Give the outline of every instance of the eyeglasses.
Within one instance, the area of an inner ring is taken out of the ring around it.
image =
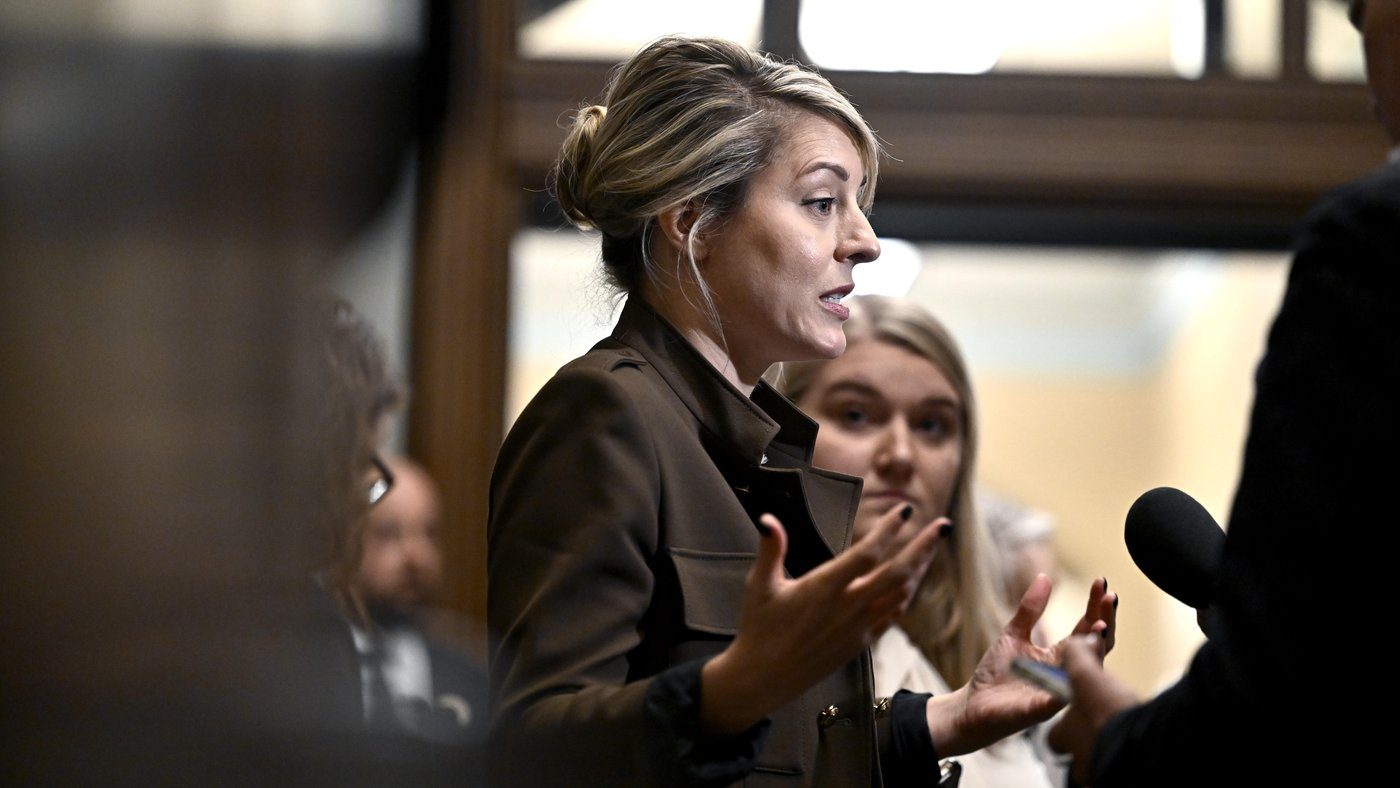
[[[377,504],[387,494],[394,484],[394,476],[390,469],[376,453],[371,456],[370,461],[377,474],[377,476],[370,485],[368,491],[368,501],[370,506]]]

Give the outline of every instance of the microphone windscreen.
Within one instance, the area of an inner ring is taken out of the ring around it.
[[[1164,487],[1148,491],[1138,498],[1126,515],[1125,540],[1128,551],[1139,568],[1159,588],[1191,607],[1201,609],[1208,607],[1212,601],[1225,535],[1213,518],[1192,496],[1174,488]]]

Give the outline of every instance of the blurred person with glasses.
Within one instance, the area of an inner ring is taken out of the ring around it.
[[[323,531],[329,544],[329,563],[316,579],[330,601],[322,618],[327,636],[326,672],[333,676],[343,703],[371,734],[369,750],[360,754],[395,779],[419,775],[473,778],[486,706],[484,672],[461,652],[430,636],[422,625],[423,612],[441,585],[442,560],[438,543],[439,516],[436,489],[422,469],[406,460],[386,459],[381,453],[387,419],[403,402],[403,388],[389,369],[381,343],[370,325],[342,301],[323,305],[318,389],[324,396],[319,409],[328,446],[323,469]]]
[[[483,737],[487,705],[485,671],[449,638],[438,636],[445,618],[456,618],[432,606],[442,584],[442,555],[440,543],[440,504],[436,485],[424,469],[406,457],[393,457],[387,461],[374,457],[377,474],[370,491],[376,502],[369,512],[361,540],[360,557],[352,589],[365,607],[365,625],[351,628],[361,659],[363,701],[368,723],[445,744],[473,742]]]
[[[395,478],[390,468],[377,453],[371,456],[371,463],[373,470],[373,475],[368,491],[368,501],[371,507],[379,503],[392,488],[395,482]]]

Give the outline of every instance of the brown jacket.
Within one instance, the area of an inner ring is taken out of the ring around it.
[[[745,784],[878,785],[877,728],[869,654],[864,654],[773,715],[764,741],[750,734],[727,747],[688,738],[696,705],[659,698],[652,684],[663,673],[698,691],[698,663],[720,652],[737,631],[745,578],[758,545],[757,514],[775,512],[789,532],[788,572],[798,576],[847,547],[861,481],[809,466],[817,425],[764,383],[746,398],[648,306],[633,298],[611,337],[560,370],[521,415],[501,449],[492,481],[488,576],[492,696],[496,727],[492,750],[498,783],[647,785],[744,779]]]

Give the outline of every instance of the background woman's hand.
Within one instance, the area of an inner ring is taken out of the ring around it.
[[[1011,661],[1019,656],[1058,665],[1069,638],[1049,648],[1036,645],[1031,638],[1032,630],[1047,606],[1051,590],[1050,578],[1042,574],[1037,576],[1023,596],[1013,617],[979,662],[969,683],[949,694],[931,698],[927,710],[929,728],[937,751],[942,758],[971,752],[1052,716],[1063,704],[1047,692],[1017,678],[1010,670]],[[1097,642],[1096,654],[1100,662],[1111,645],[1111,635],[1116,623],[1114,604],[1116,596],[1107,592],[1106,581],[1099,579],[1092,583],[1085,615],[1079,621],[1071,635],[1092,635]]]
[[[702,670],[701,729],[709,734],[730,735],[743,731],[855,657],[877,639],[906,610],[926,572],[948,521],[942,518],[928,525],[912,521],[912,507],[902,504],[885,513],[871,531],[838,556],[796,579],[785,576],[786,533],[778,519],[766,513],[761,519],[763,534],[756,560],[747,580],[738,636],[726,650],[706,664]]]

